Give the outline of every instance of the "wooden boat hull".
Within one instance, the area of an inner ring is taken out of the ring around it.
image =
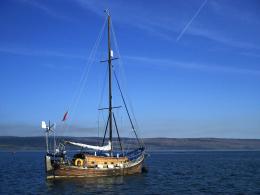
[[[144,156],[142,156],[139,160],[131,165],[127,166],[123,168],[118,167],[114,168],[105,168],[101,169],[97,168],[86,168],[74,166],[62,165],[59,166],[50,171],[47,172],[47,179],[64,178],[85,177],[96,177],[115,176],[119,176],[135,174],[140,173],[142,172],[144,161]]]

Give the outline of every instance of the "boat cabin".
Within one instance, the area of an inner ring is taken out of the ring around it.
[[[129,162],[129,159],[126,157],[117,157],[99,156],[81,153],[78,154],[74,155],[73,162],[73,163],[75,166],[91,168],[109,168],[122,167]]]

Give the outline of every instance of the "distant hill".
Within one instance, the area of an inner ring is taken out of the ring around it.
[[[143,140],[147,149],[150,150],[260,150],[260,139],[235,139],[213,138],[145,138]],[[0,136],[0,151],[22,151],[41,150],[45,150],[45,137],[24,137]],[[58,139],[61,139],[75,141],[92,144],[97,144],[97,138],[77,137],[62,137]],[[124,140],[131,141],[131,138],[123,138]]]
[[[260,150],[260,139],[235,139],[215,138],[148,138],[143,140],[146,143],[147,147],[153,150],[159,149],[170,150]]]

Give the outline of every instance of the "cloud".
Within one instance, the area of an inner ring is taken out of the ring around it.
[[[185,26],[181,32],[178,36],[176,40],[177,41],[179,41],[183,35],[187,30],[192,23],[199,14],[206,4],[207,2],[207,0],[204,0],[200,7],[199,8],[193,16]]]
[[[260,50],[260,45],[254,42],[250,42],[236,38],[240,31],[236,31],[235,28],[245,28],[245,25],[249,25],[248,28],[253,29],[256,27],[255,25],[259,24],[259,21],[254,19],[258,17],[249,12],[245,8],[239,9],[234,5],[230,6],[228,2],[223,3],[219,3],[219,1],[213,1],[208,1],[208,6],[207,6],[212,13],[210,17],[212,19],[208,22],[204,22],[207,20],[198,21],[187,30],[187,34],[204,38],[232,47],[245,50]],[[218,30],[214,29],[211,25],[217,18],[219,22],[222,19],[225,23],[219,24],[219,26],[216,26]],[[223,25],[227,24],[229,25],[235,22],[235,24],[232,32],[223,28]],[[232,33],[232,36],[228,35],[228,34]],[[243,38],[247,37],[244,34]],[[240,23],[242,26],[240,27]]]
[[[0,135],[3,136],[23,136],[28,135],[35,136],[43,134],[43,132],[40,128],[33,125],[25,124],[23,123],[19,124],[1,123],[0,126]]]
[[[233,47],[243,49],[255,49],[259,50],[260,48],[257,44],[247,42],[243,41],[238,41],[227,37],[219,32],[203,28],[192,27],[189,31],[189,35],[190,34],[197,36],[203,37],[207,39],[211,40],[224,44],[224,45]]]
[[[260,54],[253,53],[249,52],[241,52],[240,54],[251,57],[260,58]]]
[[[151,35],[159,37],[164,40],[169,41],[177,41],[181,38],[184,33],[190,36],[194,37],[198,37],[210,40],[226,46],[233,47],[244,50],[247,49],[260,49],[258,44],[246,41],[240,40],[235,38],[236,36],[231,37],[227,35],[228,32],[222,30],[222,32],[215,30],[211,24],[214,21],[208,21],[209,17],[214,20],[220,17],[215,13],[223,12],[222,8],[225,9],[225,15],[223,19],[230,18],[230,15],[234,14],[236,15],[241,12],[236,11],[231,7],[224,4],[219,4],[215,1],[211,2],[211,0],[207,6],[208,11],[214,10],[215,12],[206,18],[201,15],[200,19],[193,23],[193,19],[198,15],[201,10],[205,5],[207,1],[203,1],[203,2],[197,11],[195,15],[194,14],[191,21],[190,18],[190,9],[183,10],[184,15],[179,12],[178,10],[178,14],[169,16],[169,15],[162,13],[162,10],[157,10],[154,15],[153,9],[143,9],[143,7],[137,3],[135,4],[131,4],[124,1],[109,1],[105,1],[77,0],[78,4],[83,8],[91,11],[95,13],[100,16],[104,16],[103,12],[99,10],[105,9],[109,5],[113,16],[113,20],[118,22],[123,23],[134,26],[145,31]],[[183,20],[184,17],[189,18],[189,22],[187,24],[187,20]],[[240,15],[237,20],[241,20],[242,16]],[[186,26],[183,27],[184,23]],[[231,13],[228,12],[231,10]]]
[[[138,3],[133,4],[129,4],[125,1],[97,1],[87,0],[89,1],[81,0],[75,0],[82,8],[92,12],[101,17],[104,17],[105,15],[102,10],[106,9],[108,7],[110,9],[113,21],[133,26],[147,32],[152,35],[154,35],[162,38],[162,39],[174,41],[175,37],[170,34],[162,32],[166,30],[169,31],[173,30],[171,26],[175,24],[168,25],[169,18],[161,16],[156,16],[156,18],[152,17],[153,15],[152,10],[144,9],[143,6]]]
[[[39,125],[26,124],[22,123],[12,123],[14,124],[8,123],[0,123],[0,136],[40,136],[44,135],[45,131],[40,127],[40,123],[39,121]],[[97,134],[97,129],[93,127],[83,127],[75,125],[71,125],[69,129],[64,130],[64,126],[57,126],[55,132],[56,130],[56,135],[61,136],[96,136]]]
[[[256,25],[254,24],[259,24],[258,16],[255,14],[258,13],[251,10],[247,10],[247,7],[242,7],[242,10],[240,5],[240,7],[239,7],[231,1],[222,1],[222,4],[221,1],[212,0],[208,2],[210,6],[212,11],[220,17],[227,17],[241,22]],[[248,5],[253,5],[253,2],[250,2],[252,3]]]
[[[58,11],[55,11],[51,8],[47,6],[44,4],[40,3],[40,1],[34,0],[25,0],[21,1],[23,2],[38,9],[39,10],[40,10],[46,14],[54,18],[62,19],[63,20],[67,21],[76,22],[73,19],[67,16],[57,12]]]
[[[208,64],[189,62],[184,62],[176,61],[169,59],[162,59],[146,57],[136,56],[125,56],[123,57],[127,60],[132,60],[134,61],[141,62],[145,65],[149,65],[161,67],[166,67],[170,68],[174,67],[179,68],[192,69],[202,71],[216,72],[223,73],[241,74],[259,76],[260,74],[260,70],[256,70],[250,69],[240,68],[223,65]]]
[[[65,53],[59,51],[43,50],[37,50],[29,48],[23,48],[13,47],[5,46],[7,47],[0,46],[0,53],[6,53],[14,55],[34,56],[39,56],[56,57],[68,58],[81,59],[86,59],[86,57],[82,55],[71,54]]]
[[[88,58],[86,56],[68,53],[64,53],[59,51],[43,50],[38,50],[26,48],[2,47],[0,45],[0,55],[2,54],[17,55],[21,56],[38,57],[53,57],[57,58],[66,59],[80,60],[80,64],[81,63],[84,61],[85,63]],[[37,64],[41,66],[52,70],[61,70],[61,68],[64,70],[70,70],[80,68],[74,65],[76,64],[63,63],[62,65],[58,65],[56,64],[52,61],[46,62],[44,61]]]
[[[97,136],[97,128],[95,127],[86,127],[75,125],[68,125],[70,126],[63,125],[59,125],[58,127],[57,125],[56,131],[58,136]]]

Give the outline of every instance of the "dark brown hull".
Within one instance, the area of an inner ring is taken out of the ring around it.
[[[63,178],[78,177],[95,177],[114,176],[120,176],[141,173],[143,168],[144,158],[141,159],[141,160],[131,166],[129,166],[122,168],[107,168],[103,169],[93,168],[82,168],[74,166],[69,166],[63,165],[47,173],[47,179]]]

